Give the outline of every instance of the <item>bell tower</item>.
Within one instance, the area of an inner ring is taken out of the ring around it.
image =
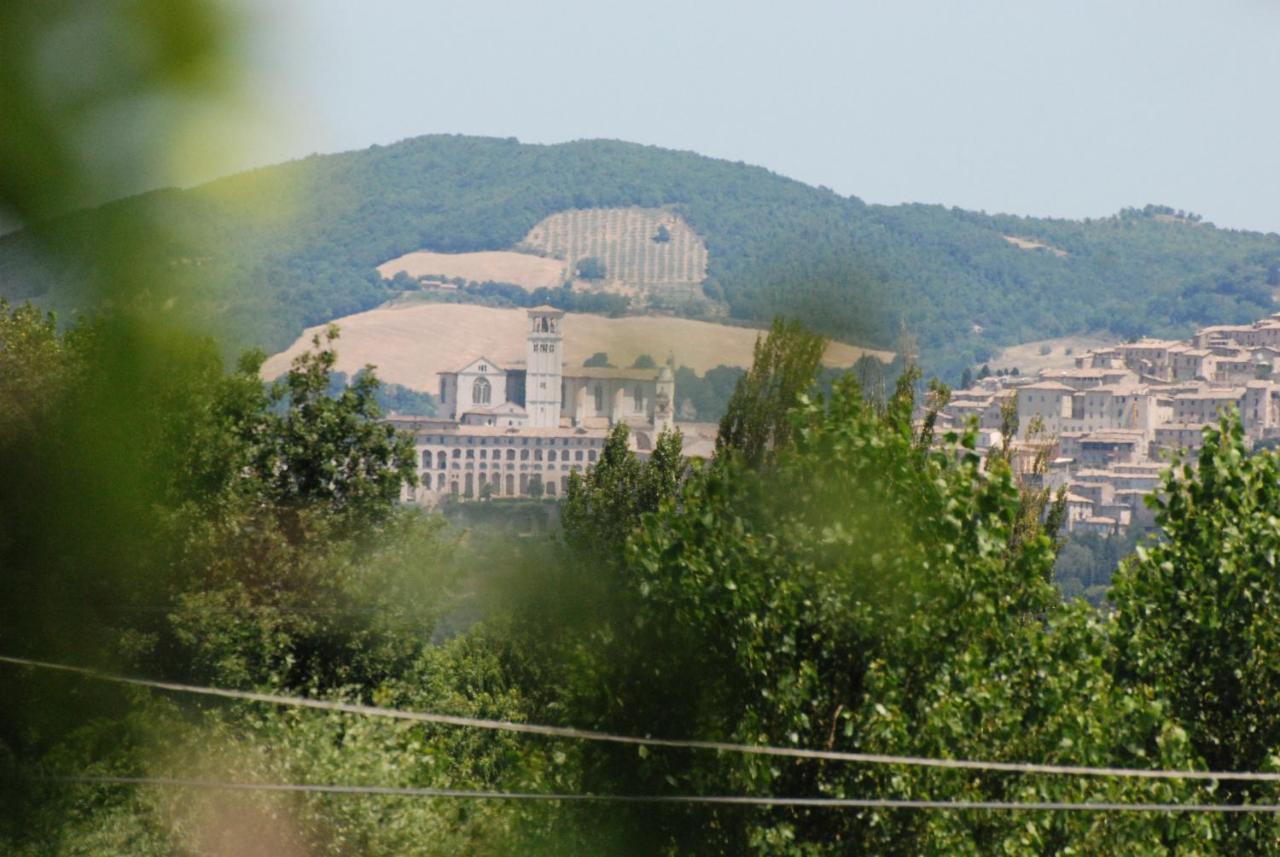
[[[674,365],[674,358],[670,356],[661,369],[657,378],[653,420],[654,429],[660,433],[672,429],[674,425],[675,385],[673,369]]]
[[[565,312],[546,305],[528,310],[527,354],[525,384],[525,405],[531,427],[554,427],[560,424],[563,356],[561,327]]]

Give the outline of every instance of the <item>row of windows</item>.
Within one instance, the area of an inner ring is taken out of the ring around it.
[[[557,468],[564,471],[582,469],[583,464],[579,463],[570,464],[567,462],[559,464],[546,464],[539,462],[518,464],[520,471],[539,471],[544,469],[553,470]],[[466,461],[466,462],[453,461],[449,469],[454,471],[479,469],[484,470],[490,467],[489,462]],[[504,463],[496,461],[492,463],[492,470],[500,470],[505,469],[514,471],[517,465],[512,462]]]
[[[544,452],[541,448],[531,449],[520,449],[519,461],[544,461]],[[594,449],[586,451],[579,449],[574,451],[573,460],[595,462],[598,457],[598,451]],[[473,460],[477,457],[474,449],[464,450],[456,448],[452,450],[452,458],[456,460],[463,459]],[[448,458],[446,451],[441,450],[434,453],[437,469],[445,469]],[[433,458],[433,452],[425,449],[421,454],[423,468],[430,468]],[[557,449],[548,449],[545,455],[545,460],[549,462],[557,462]],[[506,461],[516,461],[516,449],[507,449],[505,457]],[[570,450],[563,450],[558,460],[566,461],[570,460]],[[485,461],[488,457],[488,449],[480,449],[478,458]],[[494,449],[493,460],[501,460],[502,450]]]
[[[562,476],[559,481],[535,479],[529,474],[507,474],[505,479],[498,473],[491,473],[488,481],[483,474],[466,473],[461,480],[456,475],[451,479],[446,479],[446,474],[442,474],[433,482],[431,473],[425,473],[422,477],[421,487],[426,491],[448,492],[452,494],[472,498],[483,493],[494,496],[528,496],[534,493],[533,485],[542,484],[541,493],[548,497],[555,497],[560,493],[568,493],[569,476]]]
[[[490,438],[481,437],[478,445],[509,446],[530,446],[530,437],[521,437],[518,445],[515,438],[493,438],[493,443],[489,444]],[[457,440],[460,444],[464,437],[467,445],[475,445],[476,438],[472,436],[456,436],[442,435],[425,437],[425,443],[441,444]],[[574,446],[602,446],[603,439],[591,439],[562,437],[558,445],[569,446],[572,440]],[[533,438],[535,445],[556,446],[556,438]],[[543,440],[547,442],[543,444],[538,442]]]

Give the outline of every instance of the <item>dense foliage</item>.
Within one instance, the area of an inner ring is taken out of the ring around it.
[[[1185,462],[1164,476],[1157,516],[1163,540],[1140,548],[1122,566],[1110,595],[1115,605],[1118,672],[1125,681],[1160,692],[1206,766],[1216,770],[1275,770],[1280,762],[1280,582],[1276,567],[1280,542],[1280,455],[1269,449],[1250,455],[1239,419],[1231,418],[1206,431],[1197,462]],[[1230,841],[1238,853],[1280,849],[1280,833],[1274,824],[1241,819],[1230,827]],[[1273,784],[1224,783],[1223,796],[1236,801],[1274,802],[1278,791]]]
[[[772,436],[764,459],[750,434],[741,450],[726,440],[715,464],[694,470],[637,524],[632,507],[613,515],[599,498],[592,502],[623,533],[565,517],[566,540],[580,546],[557,581],[562,590],[588,592],[583,601],[605,605],[582,624],[590,649],[554,628],[567,614],[558,613],[530,636],[565,641],[543,656],[575,665],[561,703],[596,728],[636,734],[932,756],[1144,766],[1193,766],[1197,763],[1184,731],[1156,693],[1117,681],[1105,666],[1113,648],[1106,624],[1082,605],[1064,606],[1049,581],[1054,542],[1045,532],[1025,532],[1025,502],[1004,459],[990,458],[985,475],[968,435],[954,447],[933,450],[912,428],[912,375],[883,410],[868,404],[852,377],[837,382],[828,401],[803,402],[791,411],[792,433]],[[592,844],[606,851],[625,841],[633,853],[867,853],[918,854],[1164,853],[1173,848],[1201,854],[1217,834],[1216,821],[1162,816],[1093,817],[1068,813],[935,813],[742,807],[655,811],[645,806],[606,829]],[[1152,800],[1193,798],[1193,786],[884,768],[654,749],[585,748],[583,782],[597,791],[815,795],[1008,800]],[[744,425],[766,425],[773,409],[753,389],[781,389],[793,360],[771,361],[730,407]],[[630,490],[637,463],[606,462],[577,490],[595,496]],[[768,351],[807,348],[779,328]]]
[[[492,281],[478,283],[463,281],[455,291],[430,291],[414,297],[445,302],[460,302],[501,307],[530,307],[550,305],[568,312],[580,312],[616,316],[626,313],[630,307],[630,300],[624,295],[612,292],[576,290],[568,286],[552,288],[542,287],[531,290],[515,284]],[[393,280],[392,285],[402,288],[416,288],[411,281]]]
[[[149,222],[165,223],[172,234],[140,245],[113,263],[140,274],[156,303],[176,294],[172,310],[219,322],[232,345],[282,349],[306,327],[382,303],[404,285],[381,281],[373,266],[417,248],[451,252],[510,248],[541,218],[565,209],[620,206],[673,207],[705,238],[710,254],[707,293],[737,319],[763,324],[779,313],[799,318],[818,332],[855,343],[894,348],[901,323],[918,335],[925,366],[955,376],[1002,344],[1104,329],[1122,336],[1183,332],[1195,324],[1252,320],[1270,312],[1280,258],[1280,239],[1173,217],[1155,207],[1085,222],[982,214],[928,205],[878,206],[804,185],[759,168],[622,142],[590,141],[544,146],[497,139],[434,135],[337,155],[317,156],[228,178],[191,190],[163,190],[61,218],[49,227],[67,245],[92,248],[139,231]],[[39,265],[30,234],[0,237],[0,294],[79,310],[88,305],[79,281],[92,275],[72,265]],[[1021,249],[1003,236],[1041,243],[1049,249]]]
[[[25,406],[0,410],[0,455],[6,467],[0,649],[168,678],[483,717],[563,724],[633,734],[920,756],[1134,767],[1271,769],[1280,747],[1272,657],[1280,581],[1271,571],[1280,465],[1272,452],[1249,456],[1235,422],[1209,433],[1199,462],[1168,474],[1158,520],[1165,537],[1129,560],[1110,595],[1111,613],[1064,601],[1051,581],[1057,543],[1038,523],[1046,503],[1023,494],[1004,455],[978,456],[970,433],[933,445],[913,416],[918,373],[907,371],[886,399],[866,395],[852,372],[817,393],[817,338],[792,325],[776,324],[732,394],[716,461],[699,464],[682,458],[679,434],[665,433],[642,461],[620,425],[590,473],[572,478],[556,539],[524,519],[557,507],[525,500],[505,524],[500,500],[475,505],[465,534],[394,502],[414,463],[404,441],[378,423],[372,377],[333,389],[333,340],[320,338],[278,385],[262,386],[253,354],[227,374],[209,344],[171,351],[162,373],[102,374],[117,330],[110,321],[60,332],[52,319],[26,307],[0,312],[0,399]],[[569,805],[197,791],[30,778],[86,774],[612,794],[734,794],[1029,801],[1275,802],[1274,785],[988,773],[582,743],[237,703],[211,705],[6,667],[0,670],[0,850],[20,854],[318,853],[1197,854],[1280,853],[1280,830],[1273,818],[1151,813],[929,811],[750,806]],[[126,406],[127,438],[102,439],[95,392],[104,378]],[[75,475],[136,472],[137,480],[103,486]],[[88,501],[92,515],[66,515],[70,496]]]
[[[436,416],[438,403],[436,396],[393,383],[380,382],[374,392],[375,402],[382,413],[406,415]],[[330,382],[329,395],[334,396],[339,395],[345,389],[352,385],[353,381],[346,373],[334,371],[330,373]],[[356,374],[355,382],[359,382],[368,369]]]
[[[1122,560],[1130,556],[1143,536],[1141,528],[1132,527],[1123,534],[1100,535],[1093,533],[1076,533],[1064,538],[1058,553],[1054,569],[1055,580],[1066,598],[1082,597],[1095,606],[1103,606],[1114,575]]]

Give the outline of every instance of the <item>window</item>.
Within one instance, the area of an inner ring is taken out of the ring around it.
[[[529,458],[529,449],[522,449],[520,459],[522,461],[527,461]]]
[[[598,414],[602,413],[604,409],[604,396],[602,384],[598,383],[593,388],[595,412]]]
[[[431,483],[432,481],[430,472],[424,472],[422,475],[422,484],[425,490],[431,490]]]
[[[597,451],[593,449],[593,450],[589,451],[588,456],[588,460],[594,463],[597,459]]]
[[[556,483],[552,480],[548,480],[545,484],[544,488],[547,497],[556,497]]]
[[[543,452],[541,448],[534,449],[534,461],[542,461],[543,457]]]
[[[462,453],[461,449],[456,448],[452,450],[452,456],[455,460],[461,458],[461,453]]]
[[[490,403],[491,397],[491,386],[489,382],[486,378],[477,378],[474,383],[472,399],[474,404],[481,404],[486,405]]]
[[[583,451],[580,449],[575,451],[575,461],[583,461]]]
[[[509,461],[514,461],[516,453],[514,449],[509,448],[506,452],[506,459]]]
[[[437,453],[437,465],[438,469],[445,469],[447,460],[446,452],[442,450]]]
[[[550,449],[547,454],[547,460],[550,462],[556,462],[556,449]]]
[[[427,468],[431,467],[432,455],[429,450],[424,450],[422,453],[422,467]]]
[[[643,411],[643,391],[641,385],[635,385],[633,392],[633,412],[639,412]]]

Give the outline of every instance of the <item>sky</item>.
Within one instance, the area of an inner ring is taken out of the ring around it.
[[[244,0],[243,85],[253,104],[226,133],[241,140],[227,166],[237,168],[436,133],[486,134],[545,144],[587,138],[623,139],[742,161],[876,203],[925,202],[996,212],[1069,217],[1105,216],[1127,206],[1161,203],[1198,213],[1220,226],[1280,232],[1280,0],[841,0],[837,2],[726,0],[469,0],[453,3],[410,0]]]

